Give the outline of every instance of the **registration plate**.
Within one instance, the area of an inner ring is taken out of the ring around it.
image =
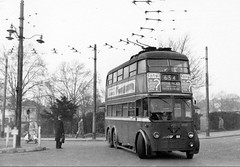
[[[170,135],[166,136],[163,136],[163,139],[178,139],[182,136],[178,135]]]

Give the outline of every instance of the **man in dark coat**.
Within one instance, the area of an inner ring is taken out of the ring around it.
[[[63,143],[62,139],[64,135],[64,127],[62,119],[62,116],[60,115],[59,114],[58,119],[55,124],[55,135],[56,147],[57,149],[61,149],[62,147],[62,143]]]

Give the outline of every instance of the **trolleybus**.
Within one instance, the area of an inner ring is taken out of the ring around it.
[[[105,125],[106,139],[110,147],[123,148],[136,152],[139,158],[147,158],[161,151],[178,151],[185,152],[188,159],[192,159],[194,154],[198,154],[200,145],[198,136],[194,126],[193,118],[194,110],[193,98],[191,88],[189,61],[187,56],[173,51],[169,48],[148,48],[131,57],[128,61],[109,71],[106,80],[106,101]]]

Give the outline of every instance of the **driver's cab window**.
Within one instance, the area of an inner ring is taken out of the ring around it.
[[[171,107],[172,103],[171,99],[167,98],[163,99],[152,98],[154,99],[151,99],[150,104],[150,110],[151,114],[150,119],[155,120],[171,120],[172,118],[172,112]]]
[[[175,119],[192,119],[192,103],[190,99],[175,99],[174,111],[174,115]]]
[[[186,100],[184,101],[185,115],[186,120],[187,119],[191,119],[192,117],[192,105],[191,100]]]
[[[143,102],[143,117],[148,117],[148,99],[144,99]]]
[[[181,119],[182,118],[182,114],[181,103],[180,103],[176,101],[175,103],[174,110],[174,115],[175,119]]]
[[[141,100],[137,100],[136,103],[136,116],[142,116],[142,112],[141,101],[143,100],[139,99]]]

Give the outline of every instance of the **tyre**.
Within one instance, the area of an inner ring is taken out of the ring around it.
[[[114,130],[113,135],[113,144],[114,148],[118,148],[118,139],[117,134]]]
[[[146,153],[145,142],[143,137],[142,134],[139,134],[138,136],[137,143],[137,147],[136,152],[139,158],[143,159],[147,158]]]
[[[188,150],[186,153],[187,159],[192,159],[194,155],[194,154],[189,152]]]
[[[113,146],[113,142],[111,133],[110,128],[107,133],[107,139],[109,147],[112,148]]]

